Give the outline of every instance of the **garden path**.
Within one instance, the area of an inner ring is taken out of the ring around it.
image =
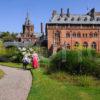
[[[1,69],[5,72],[5,76],[1,79],[0,80],[0,100],[27,100],[27,98],[31,85],[32,81],[32,77],[30,71],[28,71],[20,69],[14,68],[10,68],[5,66],[1,66],[0,64],[0,69]]]

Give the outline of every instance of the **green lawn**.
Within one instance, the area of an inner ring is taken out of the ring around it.
[[[17,63],[7,62],[0,62],[0,65],[6,66],[14,68],[22,68],[22,64],[21,63]]]
[[[23,64],[22,63],[18,63],[8,62],[0,62],[0,65],[5,66],[11,67],[14,68],[23,68]],[[31,64],[26,67],[28,68],[32,68],[31,65]]]
[[[100,88],[87,88],[83,87],[75,86],[69,84],[65,84],[61,82],[59,82],[55,80],[51,79],[46,75],[42,69],[35,69],[37,70],[32,70],[33,77],[33,81],[32,85],[28,98],[28,100],[100,100]]]
[[[41,68],[39,69],[34,69],[36,70],[32,69],[31,71],[33,76],[32,88],[31,86],[30,92],[28,98],[28,100],[100,100],[100,90],[99,86],[98,88],[94,87],[96,88],[90,87],[92,88],[88,87],[82,87],[76,86],[63,82],[59,82],[56,80],[52,79],[47,75],[45,74],[43,69]],[[22,68],[22,64],[10,63],[11,62],[7,63],[1,63],[0,61],[0,65],[4,65],[6,66],[18,68]]]
[[[0,79],[4,76],[4,72],[0,69]]]

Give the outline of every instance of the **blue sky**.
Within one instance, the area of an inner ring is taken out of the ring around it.
[[[29,11],[30,15],[30,18],[34,24],[35,28],[35,32],[40,32],[40,24],[41,22],[45,23],[49,20],[51,16],[52,10],[58,10],[56,11],[60,12],[60,9],[63,8],[66,13],[66,11],[67,8],[70,8],[70,12],[75,14],[76,13],[85,13],[87,12],[87,8],[90,9],[94,7],[95,7],[97,11],[100,11],[100,0],[0,0],[0,31],[4,31],[17,32],[21,32],[22,30],[22,24],[24,23],[27,11]]]

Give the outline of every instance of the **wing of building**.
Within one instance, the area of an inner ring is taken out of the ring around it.
[[[55,52],[63,48],[69,49],[73,49],[74,47],[78,47],[80,45],[84,47],[85,48],[92,48],[98,50],[96,51],[100,51],[100,12],[96,12],[94,8],[92,9],[88,12],[86,13],[88,14],[71,14],[68,8],[66,13],[63,12],[63,9],[61,9],[61,13],[59,14],[54,10],[52,14],[52,16],[48,23],[46,25],[46,29],[48,44],[48,49],[53,52]]]

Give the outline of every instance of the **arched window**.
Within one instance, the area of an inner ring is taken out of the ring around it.
[[[66,33],[66,38],[70,38],[70,33]]]
[[[90,39],[91,38],[93,37],[93,33],[91,32],[89,35]]]
[[[60,32],[56,32],[55,35],[55,42],[58,46],[60,43]]]
[[[87,33],[83,33],[83,37],[86,38],[88,37],[88,34]]]
[[[87,32],[85,35],[86,39],[88,36]]]
[[[74,46],[77,47],[79,46],[79,43],[77,42],[76,41]]]
[[[92,46],[93,49],[96,49],[97,47],[97,46],[96,42],[93,42],[91,46]]]
[[[70,44],[68,42],[67,47],[67,49],[70,49]]]
[[[86,42],[84,42],[83,45],[84,48],[88,48],[88,43]]]
[[[81,33],[79,31],[77,34],[78,39],[79,38],[81,37]]]
[[[97,39],[97,35],[98,36],[96,32],[94,34],[95,39],[96,37]]]
[[[83,32],[83,37],[85,37],[85,34]]]
[[[76,33],[73,33],[73,37],[76,37]]]

